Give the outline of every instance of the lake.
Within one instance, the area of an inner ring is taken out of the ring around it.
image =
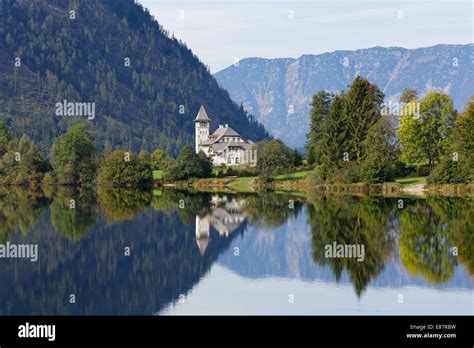
[[[168,190],[143,191],[130,189],[77,190],[62,188],[37,191],[14,189],[0,189],[0,245],[7,246],[37,246],[37,258],[0,257],[0,315],[154,315],[199,314],[330,314],[407,314],[474,315],[474,200],[470,198],[444,197],[439,196],[426,198],[276,193],[202,193]]]

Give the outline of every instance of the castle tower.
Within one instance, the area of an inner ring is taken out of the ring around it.
[[[208,139],[209,135],[209,128],[211,119],[207,116],[207,114],[203,105],[201,105],[200,109],[196,118],[194,121],[195,123],[195,150],[197,154],[199,151],[199,145]]]

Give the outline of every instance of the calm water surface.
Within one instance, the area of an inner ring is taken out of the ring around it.
[[[42,193],[14,189],[0,192],[0,244],[38,244],[38,260],[0,258],[0,315],[37,315],[58,314],[93,315],[258,314],[474,314],[474,199],[437,197],[413,198],[307,194],[302,196],[272,193],[246,194],[220,193],[196,193],[176,191],[101,190],[97,192],[62,189]],[[364,245],[364,259],[361,263],[355,258],[329,258],[325,256],[325,246],[335,243]],[[76,208],[70,209],[72,198]],[[70,303],[72,293],[76,303]]]

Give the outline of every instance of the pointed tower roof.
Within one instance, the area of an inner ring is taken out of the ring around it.
[[[208,116],[203,105],[202,104],[199,110],[198,114],[195,120],[193,121],[198,122],[210,122],[211,120]]]

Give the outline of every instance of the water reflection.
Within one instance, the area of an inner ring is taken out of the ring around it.
[[[97,207],[95,193],[91,190],[78,190],[66,187],[60,187],[55,195],[50,207],[51,213],[51,222],[53,227],[65,236],[73,240],[79,240],[88,234],[89,230],[94,224],[97,218]]]
[[[464,200],[453,198],[445,198],[437,197],[428,199],[425,205],[410,205],[400,216],[401,229],[400,248],[403,263],[412,274],[421,274],[433,284],[444,282],[450,278],[458,262],[465,264],[470,274],[474,274],[473,262],[474,258],[473,248],[474,244],[474,209],[472,200]]]
[[[215,229],[218,233],[219,237],[223,236],[227,237],[232,233],[238,230],[244,222],[246,218],[246,214],[243,210],[246,201],[243,199],[229,198],[226,196],[221,196],[216,195],[211,198],[211,208],[209,213],[203,216],[196,215],[196,220],[195,229],[196,241],[201,254],[203,256],[209,243],[211,232],[211,228]]]
[[[40,214],[50,202],[48,198],[44,196],[42,192],[32,191],[28,191],[17,188],[10,189],[0,188],[0,243],[6,242],[11,234],[18,232],[25,236],[33,226],[34,226]]]
[[[319,197],[313,199],[309,209],[309,218],[313,233],[312,245],[314,260],[320,264],[329,264],[334,273],[337,280],[339,280],[343,270],[347,271],[358,295],[363,291],[372,278],[376,277],[382,269],[386,258],[391,254],[394,236],[389,233],[391,225],[391,218],[390,211],[393,206],[390,201],[369,197],[360,198],[354,197],[343,197]],[[364,244],[366,253],[364,263],[352,258],[324,258],[324,246],[334,241],[340,244]]]
[[[382,287],[394,289],[407,285],[432,289],[444,289],[445,294],[454,294],[451,289],[464,289],[472,293],[474,265],[474,208],[472,199],[437,197],[425,199],[403,198],[403,209],[398,198],[310,194],[305,197],[265,192],[257,194],[222,194],[167,190],[153,191],[102,188],[98,191],[62,189],[51,192],[31,192],[20,190],[0,190],[0,243],[38,243],[39,259],[37,263],[16,259],[0,259],[0,314],[149,314],[166,312],[188,296],[192,298],[194,289],[198,284],[215,283],[225,287],[225,281],[216,269],[223,267],[239,275],[238,282],[242,286],[256,278],[270,285],[276,277],[283,279],[298,279],[315,284],[321,280],[329,284],[351,284],[354,296],[353,305],[363,300],[368,289]],[[326,258],[325,246],[334,242],[341,244],[360,244],[365,246],[364,262],[352,258]],[[239,302],[256,294],[247,292],[232,300]],[[215,301],[212,294],[207,294],[203,303]],[[75,294],[76,302],[70,303],[70,294]],[[288,310],[276,306],[282,315]],[[301,283],[293,283],[294,287],[302,289]]]

